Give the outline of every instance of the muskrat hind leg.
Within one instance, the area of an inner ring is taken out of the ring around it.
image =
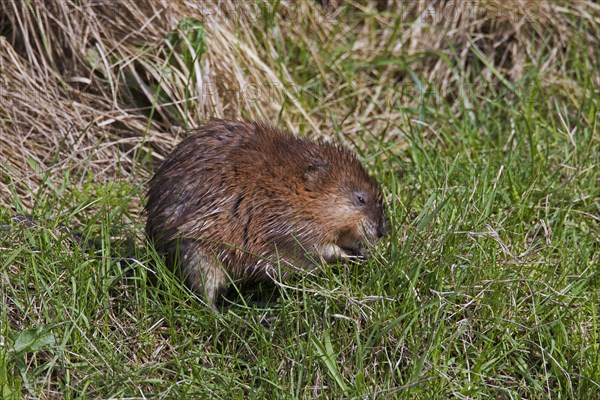
[[[214,308],[217,295],[227,282],[227,276],[222,266],[215,257],[205,253],[200,247],[198,243],[192,240],[183,240],[179,242],[178,250],[179,254],[179,261],[174,264],[178,270],[177,273],[182,277],[189,289],[206,300],[209,306]]]

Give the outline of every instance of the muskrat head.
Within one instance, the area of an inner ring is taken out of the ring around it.
[[[388,229],[382,195],[378,184],[368,175],[359,162],[352,154],[341,148],[335,147],[335,151],[339,152],[332,162],[321,161],[310,165],[304,176],[305,188],[310,194],[316,194],[312,207],[315,211],[315,221],[325,232],[325,238],[316,247],[316,251],[327,261],[332,262],[342,259],[354,259],[367,257],[369,248],[374,245],[377,240],[388,233]]]
[[[377,240],[388,233],[388,229],[381,195],[377,186],[357,187],[347,184],[339,187],[343,195],[330,198],[332,211],[329,218],[336,221],[330,225],[335,227],[331,234],[332,241],[323,248],[322,255],[326,260],[333,261],[339,259],[348,259],[363,258],[367,256],[369,248],[373,246]]]
[[[334,213],[335,217],[346,224],[340,226],[335,239],[334,244],[343,251],[342,257],[349,256],[365,257],[367,248],[375,244],[378,239],[384,236],[388,233],[388,228],[382,198],[378,188],[374,187],[370,190],[360,190],[347,189],[346,197],[338,200],[338,209]]]

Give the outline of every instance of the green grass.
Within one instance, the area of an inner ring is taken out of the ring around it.
[[[388,196],[388,211],[393,231],[379,246],[379,252],[367,264],[323,266],[316,276],[297,276],[280,287],[230,292],[218,314],[203,306],[164,267],[155,253],[143,246],[143,217],[128,213],[130,203],[143,198],[143,187],[125,180],[102,186],[85,179],[73,185],[65,178],[62,188],[47,183],[36,192],[36,214],[42,227],[27,228],[15,225],[10,233],[0,234],[0,398],[477,398],[478,399],[600,399],[600,138],[598,129],[599,96],[590,69],[593,64],[581,54],[573,54],[568,73],[581,90],[575,93],[542,89],[541,78],[533,67],[521,82],[482,89],[465,71],[456,71],[471,97],[472,109],[426,91],[418,107],[397,106],[405,120],[394,122],[406,131],[405,147],[382,141],[383,133],[365,129],[358,139],[361,156]],[[311,81],[317,72],[305,43],[289,44],[295,60],[283,60],[316,70],[301,71],[295,76],[315,93],[328,92],[319,80]],[[57,224],[71,226],[98,245],[98,251],[87,251],[61,236]],[[373,60],[341,59],[338,72],[348,82]],[[135,238],[139,244],[132,255],[125,238]],[[411,59],[397,66],[405,73],[411,74]],[[315,106],[310,96],[298,100],[308,109]],[[9,210],[1,210],[0,219],[8,224]],[[334,125],[343,116],[329,115]]]

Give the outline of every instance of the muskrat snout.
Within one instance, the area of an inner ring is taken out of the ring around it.
[[[379,239],[385,236],[389,233],[389,226],[385,217],[380,220],[380,221],[377,228],[377,233],[378,239]]]

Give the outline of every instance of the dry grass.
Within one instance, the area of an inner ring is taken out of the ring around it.
[[[291,130],[316,135],[332,135],[332,119],[347,138],[365,129],[384,135],[390,147],[401,146],[407,123],[398,106],[417,106],[423,90],[434,90],[437,95],[467,103],[499,84],[515,86],[530,66],[538,67],[546,87],[562,87],[562,93],[578,89],[565,61],[572,52],[585,51],[598,60],[600,7],[593,2],[516,2],[484,1],[469,2],[381,1],[377,3],[343,2],[324,8],[310,1],[280,4],[275,17],[264,20],[273,7],[241,2],[208,2],[153,0],[138,1],[86,0],[38,1],[3,1],[0,6],[0,55],[0,151],[4,160],[0,182],[1,204],[11,205],[11,190],[28,206],[39,183],[40,170],[59,177],[67,168],[76,175],[91,171],[100,182],[136,172],[135,179],[146,179],[147,173],[135,167],[150,148],[157,159],[177,141],[182,130],[213,117],[251,118],[276,122]],[[572,27],[575,21],[587,24],[584,36]],[[355,60],[355,71],[348,71],[349,60]],[[277,29],[264,29],[263,23],[273,23]],[[471,90],[471,96],[458,95]],[[473,108],[478,104],[461,104]]]

